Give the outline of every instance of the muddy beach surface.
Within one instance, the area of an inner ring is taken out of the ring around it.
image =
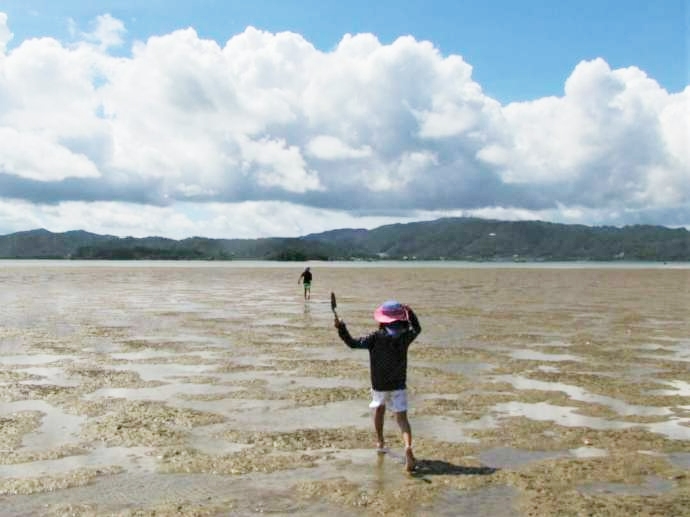
[[[136,263],[3,261],[0,270],[0,515],[454,515],[490,516],[585,515],[690,515],[690,266],[506,265],[313,263],[312,299],[305,303],[297,281],[303,264],[241,263]],[[338,312],[355,336],[374,330],[372,311],[378,303],[393,297],[414,306],[424,331],[410,349],[408,378],[411,420],[419,468],[407,475],[400,461],[403,451],[394,419],[385,418],[389,454],[376,455],[369,403],[367,352],[350,350],[336,337],[329,298],[331,289],[338,294]]]

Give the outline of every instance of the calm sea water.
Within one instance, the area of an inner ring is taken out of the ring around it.
[[[520,262],[508,261],[503,262],[441,261],[419,261],[415,260],[401,261],[331,261],[327,262],[315,261],[303,263],[276,261],[247,260],[227,261],[151,261],[147,260],[129,261],[115,261],[95,260],[91,261],[75,260],[26,260],[0,259],[0,268],[5,267],[103,267],[110,268],[115,267],[134,268],[138,267],[149,268],[155,267],[236,268],[279,268],[292,269],[309,266],[323,268],[435,268],[444,269],[449,268],[472,269],[531,269],[535,268],[552,269],[690,269],[690,262],[626,261],[605,262],[589,261]]]

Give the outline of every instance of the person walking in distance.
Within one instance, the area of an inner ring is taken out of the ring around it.
[[[310,267],[306,267],[304,271],[303,271],[298,279],[298,286],[302,280],[304,289],[304,299],[306,300],[310,299],[310,291],[312,280],[312,274],[310,270]]]
[[[344,321],[335,316],[335,323],[339,336],[349,348],[369,350],[372,401],[368,406],[373,409],[374,426],[377,438],[377,447],[379,452],[385,452],[385,446],[383,430],[385,410],[388,404],[394,413],[401,432],[405,448],[405,459],[406,471],[411,472],[415,467],[415,459],[412,448],[412,434],[407,415],[408,404],[406,387],[407,353],[409,346],[420,333],[421,329],[417,316],[411,308],[391,299],[383,303],[374,311],[374,318],[379,324],[379,328],[366,336],[355,338],[351,336]]]

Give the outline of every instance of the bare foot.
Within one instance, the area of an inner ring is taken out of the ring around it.
[[[405,453],[405,467],[407,472],[412,472],[415,468],[416,464],[416,460],[414,456],[411,448],[406,448]]]

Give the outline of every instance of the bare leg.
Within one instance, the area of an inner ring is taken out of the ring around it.
[[[374,411],[374,425],[377,437],[377,448],[382,449],[385,445],[384,435],[383,432],[385,411],[386,409],[385,404],[377,407]]]
[[[414,470],[416,461],[412,449],[412,437],[411,428],[408,420],[406,411],[396,413],[396,419],[401,431],[405,447],[406,469],[408,472]]]

